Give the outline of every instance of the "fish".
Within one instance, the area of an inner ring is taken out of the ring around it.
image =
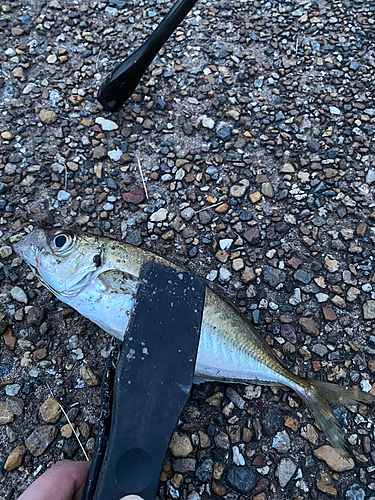
[[[153,253],[114,239],[68,229],[55,229],[35,228],[14,245],[15,252],[25,260],[34,274],[47,289],[62,301],[96,324],[105,331],[118,339],[123,340],[135,304],[137,291],[141,282],[141,266],[151,261],[177,269],[181,267],[166,259]],[[245,315],[221,292],[213,290],[207,283],[195,370],[195,380],[199,382],[208,381],[221,381],[230,383],[270,385],[288,387],[299,396],[333,447],[339,450],[342,455],[347,456],[347,445],[340,425],[332,410],[336,406],[351,406],[366,403],[373,403],[375,398],[358,387],[347,387],[323,381],[299,377],[289,370]]]

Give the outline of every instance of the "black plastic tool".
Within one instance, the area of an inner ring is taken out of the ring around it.
[[[126,494],[138,494],[146,500],[154,500],[156,496],[163,462],[172,434],[182,410],[188,399],[192,384],[204,303],[205,285],[201,279],[184,272],[151,262],[143,268],[141,278],[142,282],[137,294],[135,310],[126,333],[116,370],[113,394],[111,424],[103,460],[98,476],[91,473],[83,500],[118,500]],[[98,463],[94,459],[92,468],[98,471]]]
[[[154,58],[170,36],[192,8],[196,4],[197,0],[177,0],[171,9],[148,39],[132,54],[124,61],[115,67],[106,79],[99,89],[97,98],[104,108],[108,111],[117,111],[131,95],[135,89],[143,74]]]

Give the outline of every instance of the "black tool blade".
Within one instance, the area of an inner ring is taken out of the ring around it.
[[[141,278],[143,282],[138,290],[135,311],[132,317],[123,346],[116,372],[110,437],[94,494],[94,500],[118,500],[121,496],[132,493],[140,495],[146,500],[155,500],[163,462],[172,434],[182,410],[188,399],[192,384],[204,303],[205,286],[202,280],[187,273],[151,262],[143,268]]]

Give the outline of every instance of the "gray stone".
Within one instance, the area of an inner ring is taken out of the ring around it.
[[[142,243],[142,238],[141,234],[139,230],[135,230],[128,233],[125,240],[126,242],[127,243],[137,247],[141,245]]]
[[[28,303],[28,299],[26,294],[20,287],[16,286],[10,290],[11,297],[18,302],[26,304]]]
[[[261,191],[263,195],[269,198],[272,198],[274,195],[274,191],[271,183],[269,182],[264,182],[261,187]]]
[[[265,281],[270,284],[271,287],[275,287],[279,284],[285,281],[286,277],[286,274],[282,270],[273,268],[271,267],[267,267],[264,271],[263,276]]]
[[[341,111],[336,107],[334,106],[330,106],[329,109],[330,113],[334,115],[341,115]]]
[[[93,150],[93,158],[98,160],[103,159],[107,157],[107,149],[103,146],[96,146]]]
[[[213,460],[209,458],[205,458],[202,462],[197,468],[197,469],[195,473],[196,477],[203,483],[206,483],[210,481],[212,477],[213,467]]]
[[[231,137],[231,128],[227,127],[226,127],[219,130],[218,130],[216,134],[218,138],[224,141],[228,141]]]
[[[206,172],[213,180],[217,180],[219,175],[219,172],[217,168],[213,166],[209,166],[206,170]]]
[[[276,449],[280,452],[284,453],[290,450],[291,444],[289,436],[285,430],[284,431],[278,432],[275,436],[272,443],[272,447]]]
[[[187,207],[181,211],[181,215],[184,220],[189,221],[194,217],[195,213],[195,212],[191,207]]]
[[[256,482],[256,476],[255,472],[251,469],[247,467],[237,466],[233,466],[228,469],[226,478],[231,488],[240,493],[246,494],[250,492],[255,486]]]
[[[375,169],[370,169],[367,174],[366,177],[366,183],[369,184],[373,184],[371,183],[375,182]]]
[[[283,458],[280,462],[276,470],[276,475],[279,481],[281,488],[284,488],[288,483],[296,472],[297,466],[294,462],[294,461],[289,458]]]
[[[260,232],[258,228],[256,227],[252,227],[252,228],[244,232],[243,236],[245,240],[249,243],[250,246],[257,246],[260,241]]]
[[[5,387],[5,393],[9,396],[16,396],[19,392],[21,388],[20,384],[10,384]]]
[[[7,436],[10,443],[16,442],[18,435],[11,427],[7,425],[5,429],[6,433]]]
[[[345,496],[346,500],[364,500],[365,498],[365,491],[358,484],[354,483],[346,490]]]
[[[222,431],[216,435],[214,436],[214,440],[216,447],[222,450],[228,450],[230,446],[229,439],[228,435]]]
[[[262,88],[264,80],[264,78],[263,77],[256,79],[254,82],[254,86],[257,90],[258,89]]]
[[[235,198],[240,198],[245,194],[247,187],[248,186],[242,185],[235,185],[230,188],[230,195]]]
[[[115,161],[119,161],[123,153],[124,152],[120,149],[115,149],[117,150],[112,150],[108,152],[108,156],[113,160]]]
[[[23,412],[24,406],[24,401],[19,397],[8,397],[6,400],[7,405],[10,411],[11,411],[17,416],[21,416]]]
[[[196,460],[192,458],[184,458],[180,459],[177,459],[173,461],[173,470],[180,473],[191,472],[195,471],[196,467]]]
[[[50,425],[46,425],[37,428],[33,431],[25,441],[25,445],[33,456],[37,457],[44,453],[56,437],[57,433],[57,427]]]
[[[318,343],[319,344],[316,344],[311,348],[312,352],[316,353],[317,354],[322,357],[323,356],[327,354],[328,350],[326,346]]]
[[[222,283],[226,283],[230,279],[231,275],[230,271],[224,267],[221,267],[219,271],[219,279]]]
[[[82,211],[88,213],[92,213],[95,211],[96,207],[94,200],[89,198],[90,199],[85,199],[82,201],[80,206]]]
[[[363,305],[363,311],[364,319],[366,320],[370,320],[375,319],[375,300],[367,300]]]
[[[294,274],[294,278],[298,281],[299,281],[307,285],[310,283],[314,276],[312,273],[308,273],[302,270],[297,270]]]
[[[30,326],[40,326],[44,318],[44,309],[40,307],[37,307],[33,306],[28,310],[27,315],[27,325]]]
[[[245,400],[239,395],[237,391],[235,391],[232,387],[228,387],[226,390],[226,394],[227,396],[238,408],[243,409],[245,408],[246,404]]]

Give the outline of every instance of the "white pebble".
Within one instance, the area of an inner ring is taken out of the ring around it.
[[[61,190],[58,192],[57,199],[59,201],[63,201],[68,200],[71,196],[71,194],[63,190]]]
[[[106,119],[102,117],[97,117],[99,118],[96,118],[95,122],[101,126],[102,130],[107,131],[111,131],[116,130],[118,129],[118,125],[114,122],[111,120]]]
[[[16,286],[11,289],[10,293],[12,297],[12,298],[21,303],[25,303],[26,304],[28,303],[28,299],[26,294],[20,287]]]
[[[362,380],[360,383],[360,384],[362,391],[367,392],[369,392],[372,388],[372,387],[368,380]]]
[[[230,279],[231,275],[231,274],[227,269],[223,267],[224,268],[220,268],[219,275],[219,280],[224,283],[228,281]]]
[[[115,161],[119,161],[123,153],[122,150],[116,149],[117,150],[112,150],[108,152],[108,156],[113,160]]]
[[[329,109],[331,114],[338,115],[342,114],[341,113],[341,112],[338,108],[334,106],[330,106]]]
[[[233,446],[232,450],[233,454],[233,462],[238,466],[244,466],[245,464],[245,460],[243,456],[240,452],[238,446]]]
[[[201,116],[203,128],[204,127],[209,129],[213,129],[215,125],[215,124],[214,120],[210,118],[205,115]]]
[[[221,250],[228,250],[231,246],[233,242],[233,239],[223,239],[219,241],[219,243]]]

